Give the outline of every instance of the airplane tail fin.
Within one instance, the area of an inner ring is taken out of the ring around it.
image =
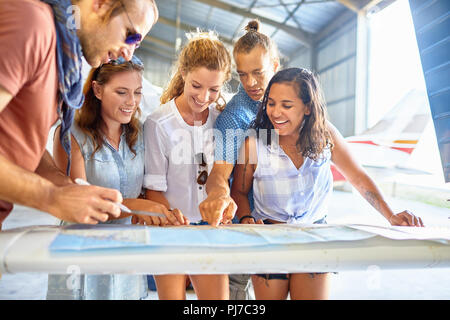
[[[346,139],[352,153],[361,164],[365,167],[381,168],[392,170],[405,168],[405,165],[413,151],[415,150],[424,131],[431,119],[431,115],[428,100],[426,93],[418,90],[411,90],[379,121],[376,124],[359,135],[348,137]],[[333,176],[335,181],[343,181],[345,178],[334,165],[332,167]]]

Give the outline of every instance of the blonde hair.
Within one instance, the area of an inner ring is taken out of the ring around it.
[[[231,78],[231,57],[224,45],[217,37],[213,31],[208,32],[199,32],[187,35],[188,41],[180,53],[175,68],[175,72],[170,81],[167,87],[161,95],[160,102],[164,104],[181,95],[184,91],[184,87],[185,83],[182,76],[182,72],[186,74],[197,68],[204,67],[211,71],[220,71],[225,73],[225,83]],[[225,100],[219,92],[219,97],[216,102],[216,108],[220,110],[224,109],[226,104]],[[219,104],[218,100],[223,100]]]

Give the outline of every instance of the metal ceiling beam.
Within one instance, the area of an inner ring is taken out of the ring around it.
[[[209,24],[209,22],[211,18],[214,8],[212,7],[209,9],[205,22],[206,20],[205,25],[208,26]]]
[[[301,42],[304,46],[310,47],[312,42],[312,35],[309,33],[301,29],[292,27],[278,22],[256,14],[250,12],[243,9],[221,1],[215,0],[194,0],[223,10],[229,12],[246,17],[252,19],[257,19],[261,22],[282,30],[296,39]]]
[[[377,9],[381,10],[387,7],[396,1],[397,0],[385,0],[376,6],[379,8]]]
[[[362,13],[367,14],[370,10],[376,6],[381,5],[382,7],[383,8],[390,4],[394,2],[396,0],[337,0],[337,1],[356,13]],[[382,4],[386,2],[386,6]]]
[[[234,40],[237,36],[240,30],[241,30],[246,18],[244,16],[241,21],[235,30],[234,34],[233,32],[232,40]],[[249,6],[247,10],[250,11],[254,6],[258,0],[253,0],[251,4]],[[211,8],[213,8],[212,6]]]
[[[177,27],[176,21],[160,16],[157,23],[162,23],[171,26],[175,28]],[[179,26],[180,28],[181,29],[189,32],[196,31],[197,27],[198,26],[193,26],[188,24],[182,23],[180,22]],[[232,40],[228,38],[223,37],[222,35],[219,35],[219,37],[222,41],[231,45],[232,45]]]
[[[180,18],[181,10],[181,0],[177,0],[176,17],[176,22],[175,45],[175,51],[178,51],[181,46],[181,38],[179,34],[180,33],[180,29],[181,17]]]
[[[285,25],[293,16],[295,19],[294,15],[295,13],[300,7],[304,2],[306,0],[301,0],[303,1],[299,1],[294,9],[295,10],[289,11],[285,5],[285,9],[288,13],[288,15],[284,20],[282,24]],[[276,33],[277,33],[279,29],[277,29],[272,33],[271,37],[274,37]],[[279,0],[280,3],[283,4],[282,0]],[[300,29],[301,29],[301,26],[297,24]]]
[[[360,1],[354,0],[338,0],[336,1],[340,3],[349,9],[357,13],[358,13],[360,9],[358,3],[356,3]]]
[[[357,14],[352,11],[348,10],[343,12],[340,16],[336,17],[332,22],[327,25],[316,34],[314,40],[314,44],[315,46],[325,37],[331,33],[334,32],[339,29],[343,25],[353,19],[357,19]]]
[[[175,28],[177,27],[177,25],[176,21],[166,18],[162,16],[159,16],[157,23],[162,23],[171,26]],[[180,23],[179,27],[184,30],[187,31],[195,31],[196,29],[196,27],[186,24],[180,22]]]
[[[279,0],[280,4],[284,7],[285,11],[289,14],[291,14],[291,12],[288,7],[288,4],[284,3],[283,0]],[[289,17],[292,18],[292,19],[296,24],[299,28],[302,28],[301,24],[299,22],[293,14],[292,16]],[[302,1],[303,3],[304,5],[304,1]]]
[[[305,5],[321,3],[334,2],[337,0],[311,0],[307,2],[305,2]],[[254,7],[257,8],[267,8],[278,7],[281,5],[277,4],[262,4]],[[285,3],[283,4],[289,6],[291,5],[295,5],[299,2],[297,1],[292,2]]]
[[[147,35],[144,40],[149,42],[158,44],[169,48],[172,50],[174,50],[175,46],[175,43],[164,40],[148,35]]]
[[[365,4],[361,9],[362,11],[367,13],[368,11],[379,4],[385,0],[372,0],[365,3]]]

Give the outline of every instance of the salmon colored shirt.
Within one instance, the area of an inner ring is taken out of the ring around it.
[[[0,0],[0,85],[14,97],[0,114],[0,154],[15,164],[34,173],[45,150],[49,131],[58,118],[57,109],[57,96],[58,80],[56,58],[56,34],[52,10],[50,6],[37,0]],[[12,204],[0,200],[0,225],[12,209]]]

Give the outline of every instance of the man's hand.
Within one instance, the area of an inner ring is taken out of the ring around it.
[[[51,191],[46,204],[43,205],[43,209],[62,220],[70,222],[90,224],[96,224],[99,222],[104,222],[108,220],[110,215],[117,218],[121,213],[120,209],[114,202],[122,203],[122,196],[120,192],[114,189],[110,189],[97,186],[82,186],[73,184],[60,187],[56,187]]]
[[[207,198],[204,201],[200,203],[199,208],[203,220],[209,223],[210,225],[217,226],[221,223],[225,224],[229,224],[233,218],[237,209],[237,206],[233,199],[229,195],[223,194],[209,194]]]
[[[109,219],[109,215],[116,217],[120,216],[121,210],[114,202],[122,202],[122,196],[118,190],[111,189],[95,186],[82,186],[71,183],[70,179],[64,180],[69,184],[63,185],[57,185],[35,173],[21,168],[0,154],[0,199],[11,203],[15,203],[37,209],[41,211],[47,212],[58,218],[69,222],[95,224],[101,221],[105,221]]]

